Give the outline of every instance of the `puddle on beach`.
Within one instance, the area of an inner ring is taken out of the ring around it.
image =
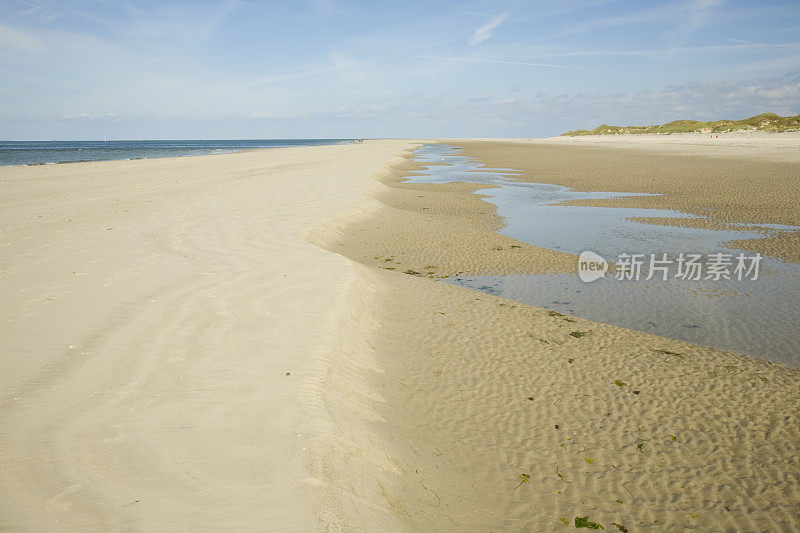
[[[576,274],[546,275],[467,276],[450,278],[447,282],[563,313],[748,355],[800,368],[800,265],[762,257],[756,280],[643,280],[617,280],[610,276],[588,283],[581,281]],[[798,231],[800,227],[761,224],[757,227],[746,225],[738,231],[655,225],[631,221],[632,217],[694,218],[689,215],[669,210],[552,205],[559,202],[638,195],[633,193],[607,192],[581,192],[550,184],[524,183],[513,180],[514,169],[484,169],[479,162],[461,155],[460,150],[446,145],[426,145],[415,151],[416,160],[435,164],[410,179],[414,182],[437,183],[460,181],[495,185],[500,187],[478,191],[496,206],[506,225],[500,232],[536,246],[577,254],[589,250],[614,263],[620,254],[667,254],[672,259],[682,252],[704,254],[720,253],[737,255],[743,251],[721,246],[722,242],[763,237],[762,229]],[[673,264],[669,271],[671,277],[675,272]]]

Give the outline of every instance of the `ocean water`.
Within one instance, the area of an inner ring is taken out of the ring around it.
[[[618,280],[609,275],[589,283],[582,281],[577,274],[493,276],[459,276],[446,282],[558,312],[752,356],[800,368],[800,265],[763,256],[757,279],[666,279]],[[674,257],[679,253],[753,255],[747,252],[723,246],[724,242],[763,237],[766,229],[790,232],[800,231],[800,227],[765,224],[742,224],[742,231],[725,231],[686,227],[647,224],[630,220],[636,217],[689,217],[682,213],[666,210],[561,205],[563,201],[628,196],[633,194],[622,192],[582,192],[551,184],[519,182],[512,177],[519,172],[509,169],[488,169],[449,145],[426,145],[415,152],[416,160],[434,164],[410,179],[415,182],[436,183],[459,181],[491,184],[499,187],[478,191],[496,206],[506,225],[499,232],[537,246],[577,254],[589,250],[614,263],[622,253],[663,254]]]
[[[175,140],[103,141],[0,141],[0,166],[50,164],[89,161],[118,160],[190,156],[232,152],[253,149],[300,146],[330,145],[353,142],[353,139],[263,139],[261,140]]]

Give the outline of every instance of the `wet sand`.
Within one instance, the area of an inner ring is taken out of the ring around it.
[[[708,218],[705,220],[671,220],[670,224],[695,225],[729,229],[731,223],[768,223],[800,226],[800,136],[795,134],[759,135],[732,134],[713,139],[706,135],[645,135],[556,138],[539,141],[446,141],[451,145],[463,147],[465,155],[474,157],[494,168],[509,167],[524,171],[519,180],[555,184],[586,191],[629,192],[659,194],[659,197],[627,197],[614,200],[582,201],[578,205],[589,205],[671,209]],[[748,250],[796,262],[800,261],[800,234],[795,233],[736,243]]]
[[[369,448],[385,448],[388,464],[373,463],[365,471],[375,496],[366,506],[388,506],[393,530],[549,530],[574,525],[576,517],[587,517],[613,531],[616,523],[629,530],[791,530],[800,526],[800,467],[795,456],[800,439],[800,371],[748,357],[550,312],[437,282],[438,272],[508,273],[520,269],[511,253],[527,245],[507,238],[501,243],[487,243],[485,232],[501,223],[487,203],[481,210],[467,184],[434,185],[399,183],[397,173],[386,173],[371,193],[378,203],[324,245],[364,263],[363,282],[351,298],[364,306],[351,317],[352,327],[370,322],[376,330],[369,342],[376,368],[363,377],[375,397]],[[530,272],[562,269],[562,254],[538,249],[525,260]],[[497,152],[486,166],[508,168],[518,165]],[[415,253],[410,253],[401,235],[413,227]],[[386,270],[387,258],[403,258],[399,269]],[[463,143],[470,154],[492,147]],[[354,529],[375,527],[375,522],[360,521]],[[447,268],[425,269],[432,261]]]

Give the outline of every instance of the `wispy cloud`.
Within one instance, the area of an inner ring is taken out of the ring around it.
[[[154,9],[127,7],[127,26],[119,26],[117,21],[110,21],[110,26],[130,37],[143,40],[156,41],[188,41],[209,39],[232,13],[247,6],[247,3],[237,0],[227,0],[223,2],[214,3],[200,7],[192,3],[182,3],[164,4]],[[187,17],[185,13],[192,13],[192,17]]]
[[[707,83],[691,82],[668,86],[659,90],[619,92],[608,94],[542,94],[532,99],[520,100],[510,104],[504,99],[493,103],[497,108],[506,110],[508,120],[527,117],[531,121],[540,120],[573,128],[590,128],[602,123],[610,123],[622,125],[636,124],[647,125],[678,119],[740,119],[767,111],[787,115],[794,115],[800,111],[800,75],[796,74],[786,78],[743,81],[730,80]]]
[[[778,43],[763,43],[753,42],[736,39],[730,39],[734,44],[724,44],[697,46],[677,46],[666,48],[645,48],[641,49],[633,48],[613,50],[596,48],[586,49],[576,49],[565,51],[542,52],[534,54],[528,57],[547,58],[570,57],[635,56],[654,58],[663,58],[670,55],[683,54],[695,55],[702,54],[714,54],[736,52],[766,48],[772,48],[791,49],[800,48],[800,42]]]
[[[722,5],[722,0],[682,0],[677,2],[649,7],[628,13],[591,19],[571,26],[558,33],[558,35],[566,35],[590,32],[609,28],[652,23],[657,23],[663,25],[666,21],[672,24],[673,39],[679,44],[689,36],[702,28],[709,22],[714,9]]]
[[[800,47],[800,42],[780,43],[765,43],[755,42],[743,40],[732,38],[731,41],[738,43],[747,47],[753,47],[757,48],[764,47],[792,48]]]
[[[62,15],[44,7],[24,0],[17,0],[18,3],[30,8],[26,10],[25,15],[32,16],[38,16],[48,22],[50,22],[58,18],[65,18]]]
[[[337,13],[338,9],[333,0],[312,0],[311,3],[312,9],[317,13],[324,15],[332,15]]]
[[[33,36],[28,32],[23,31],[4,24],[0,23],[0,49],[5,48],[11,49],[18,52],[33,53],[43,51],[46,47],[40,40]]]
[[[487,40],[491,37],[492,31],[501,25],[508,17],[508,13],[507,11],[493,18],[475,31],[469,41],[471,45],[475,45],[479,43]]]
[[[473,15],[490,18],[494,18],[496,16],[487,13],[476,11],[471,11],[463,10],[459,12],[467,15]]]
[[[412,57],[420,59],[449,61],[456,62],[467,62],[529,66],[535,67],[570,70],[608,71],[605,69],[593,68],[543,63],[529,62],[512,60],[498,59],[467,57],[457,57],[435,56],[416,55]]]
[[[701,29],[707,24],[712,15],[714,10],[722,4],[724,0],[689,0],[689,1],[679,5],[678,9],[683,11],[683,21],[678,27],[676,32],[681,40]]]
[[[77,121],[95,121],[99,120],[118,121],[122,120],[121,116],[115,113],[97,114],[87,113],[82,113],[65,115],[58,117],[58,120],[70,122]]]

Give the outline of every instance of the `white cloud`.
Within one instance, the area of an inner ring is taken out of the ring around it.
[[[508,12],[505,12],[495,17],[487,23],[476,30],[470,39],[470,44],[474,45],[484,41],[490,38],[492,31],[502,24],[508,17]]]

